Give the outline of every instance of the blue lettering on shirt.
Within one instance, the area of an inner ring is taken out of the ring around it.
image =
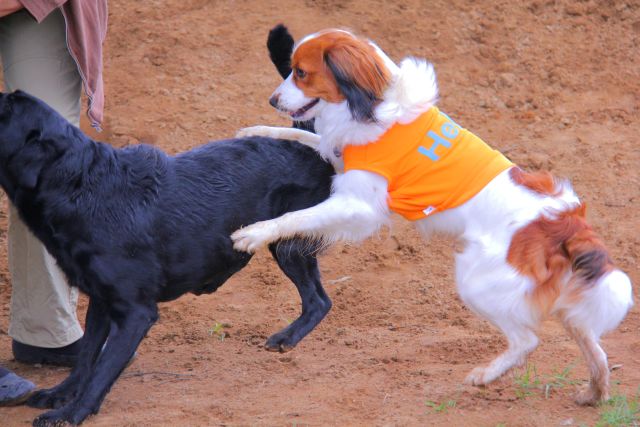
[[[449,140],[431,130],[426,135],[433,140],[433,143],[429,149],[422,146],[418,146],[418,152],[426,156],[431,160],[435,162],[441,158],[435,152],[436,148],[441,145],[447,148],[451,148],[451,141],[457,137],[460,131],[460,127],[444,113],[439,112],[448,120],[442,124],[440,131],[444,137],[448,138]]]

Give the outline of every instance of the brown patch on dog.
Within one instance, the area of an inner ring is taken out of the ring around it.
[[[345,74],[351,77],[354,82],[380,99],[390,80],[390,73],[372,45],[364,40],[344,31],[330,29],[322,32],[318,35],[300,45],[295,51],[292,58],[293,78],[296,85],[308,98],[320,98],[330,102],[341,102],[346,98],[341,92],[334,76],[325,61],[326,56],[330,57],[332,62]],[[300,77],[295,70],[303,70],[306,76]]]
[[[591,227],[586,223],[586,205],[581,205],[574,209],[559,213],[556,218],[550,219],[542,216],[516,232],[511,242],[507,258],[508,262],[521,273],[530,277],[535,281],[536,285],[532,298],[535,303],[543,312],[547,314],[560,294],[561,278],[571,269],[574,278],[585,284],[591,284],[613,268],[607,249]]]
[[[556,180],[552,174],[546,171],[530,172],[526,172],[517,167],[515,167],[510,169],[510,176],[514,183],[527,187],[529,189],[542,195],[555,196],[559,194],[559,190],[557,189]]]

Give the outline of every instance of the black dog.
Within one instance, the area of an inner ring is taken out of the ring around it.
[[[173,157],[145,144],[119,149],[91,140],[42,102],[22,92],[0,95],[0,183],[30,229],[54,257],[72,285],[76,286],[90,297],[85,328],[84,345],[77,363],[66,380],[54,388],[39,391],[27,401],[30,406],[56,409],[43,414],[34,421],[34,425],[57,425],[62,422],[77,424],[98,411],[103,398],[125,367],[148,330],[158,318],[157,302],[172,300],[187,292],[198,294],[213,292],[249,261],[250,255],[233,250],[229,234],[239,227],[318,204],[329,196],[333,169],[310,148],[288,141],[254,138],[219,141]],[[331,303],[322,287],[313,248],[308,241],[287,240],[271,246],[271,251],[281,269],[295,284],[302,298],[302,315],[289,326],[267,339],[266,348],[277,351],[291,349],[318,324],[330,309]]]

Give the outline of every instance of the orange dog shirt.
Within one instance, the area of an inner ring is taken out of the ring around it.
[[[388,180],[388,203],[390,209],[410,220],[418,220],[432,214],[456,207],[466,202],[479,192],[496,176],[514,164],[499,152],[491,148],[477,136],[459,126],[444,113],[433,107],[413,122],[405,125],[396,123],[376,141],[365,145],[347,146],[343,153],[345,171],[357,169],[373,172],[381,175]]]

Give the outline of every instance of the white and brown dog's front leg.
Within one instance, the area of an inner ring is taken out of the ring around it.
[[[319,153],[332,164],[337,173],[342,173],[344,169],[343,162],[341,158],[334,155],[323,155],[319,147],[321,143],[321,136],[308,131],[295,128],[276,127],[264,126],[254,126],[240,129],[236,134],[236,138],[244,138],[254,136],[259,136],[279,139],[283,139],[295,141],[307,146]]]
[[[236,133],[236,138],[242,138],[254,136],[270,137],[271,138],[293,140],[317,150],[320,142],[320,136],[311,132],[299,129],[282,127],[260,126],[254,126],[241,129]]]
[[[272,220],[262,221],[238,230],[231,235],[236,250],[252,253],[268,244],[284,238],[305,237],[321,240],[325,243],[332,243],[339,240],[352,241],[360,241],[373,234],[386,222],[389,214],[386,202],[387,192],[387,182],[381,176],[367,172],[354,170],[338,176],[334,179],[334,193],[325,201],[313,207],[288,213]]]
[[[272,220],[262,221],[240,229],[231,235],[236,250],[253,253],[260,248],[280,239],[296,237],[306,237],[330,243],[340,240],[357,241],[364,239],[375,232],[381,224],[376,220],[377,216],[368,204],[356,199],[332,196],[324,202],[313,207],[298,211],[288,213]]]

